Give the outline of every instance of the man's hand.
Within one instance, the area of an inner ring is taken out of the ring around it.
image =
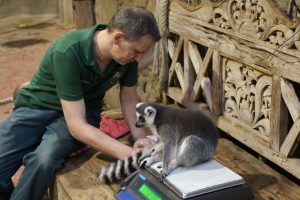
[[[133,146],[134,152],[138,152],[142,149],[146,147],[149,147],[153,145],[154,143],[153,141],[147,138],[142,138],[140,139],[139,139],[135,142]]]

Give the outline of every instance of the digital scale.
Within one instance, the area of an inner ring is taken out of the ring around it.
[[[137,171],[125,180],[117,192],[116,197],[120,200],[181,200],[185,199],[192,200],[221,200],[225,199],[236,200],[252,200],[254,197],[250,189],[246,184],[244,180],[241,176],[214,160],[209,161],[187,169],[180,167],[174,170],[165,178],[163,182],[159,181],[159,168],[157,167],[160,163],[156,163],[149,168]]]

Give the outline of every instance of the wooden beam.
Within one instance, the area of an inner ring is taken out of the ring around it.
[[[175,46],[174,42],[170,39],[169,38],[167,44],[168,42],[168,49],[169,55],[171,58],[172,59],[173,59],[175,50]]]
[[[195,82],[195,73],[192,67],[192,65],[189,54],[189,45],[190,41],[188,39],[184,39],[184,94],[185,98],[189,98],[190,95],[193,87],[193,83]]]
[[[223,62],[221,66],[221,56],[217,48],[213,52],[213,60],[212,67],[213,71],[212,76],[212,111],[215,116],[221,115],[223,112],[223,69],[222,69],[225,64],[225,60],[223,58]]]
[[[172,61],[169,71],[169,78],[168,85],[171,85],[169,84],[173,81],[174,75],[174,73],[176,65],[179,55],[180,54],[183,43],[183,38],[184,37],[180,36],[178,43],[175,50],[174,55],[172,59]]]
[[[80,29],[95,25],[96,22],[94,8],[94,0],[73,0],[73,11],[74,15],[75,27],[78,29]]]
[[[201,86],[206,102],[208,105],[210,109],[211,112],[212,110],[212,87],[210,79],[206,77],[203,77],[202,81],[201,82]]]
[[[183,70],[181,65],[178,61],[175,65],[175,70],[178,80],[183,91],[184,92],[185,92],[184,89],[185,85],[184,87],[184,79]]]
[[[199,98],[200,93],[201,83],[203,80],[203,78],[207,70],[209,62],[210,62],[213,52],[214,51],[213,48],[208,48],[208,49],[205,56],[202,64],[199,69],[199,73],[197,75],[196,81],[195,81],[191,95],[191,99],[194,101]]]
[[[287,80],[283,78],[281,80],[281,88],[282,96],[284,100],[294,122],[300,117],[300,104],[299,99],[292,84]]]
[[[189,55],[191,60],[196,73],[197,75],[199,72],[200,66],[204,65],[203,64],[203,62],[200,54],[198,50],[197,45],[190,41],[188,43],[188,47]]]
[[[298,119],[293,125],[284,141],[280,149],[280,153],[286,157],[293,154],[295,150],[299,143],[300,125],[300,119]]]
[[[283,142],[286,135],[287,135],[287,131],[288,117],[287,109],[282,99],[281,94],[281,77],[276,74],[274,74],[272,78],[272,82],[271,103],[271,107],[270,124],[271,122],[270,131],[270,147],[274,150],[278,152],[280,151],[280,147]]]
[[[178,103],[181,103],[179,104],[183,105],[188,108],[199,109],[203,109],[207,110],[208,108],[207,104],[203,103],[197,103],[193,102],[188,99],[185,98],[181,89],[177,87],[169,87],[167,92],[167,96],[168,96]]]

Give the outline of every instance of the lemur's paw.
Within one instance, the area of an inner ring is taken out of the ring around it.
[[[137,162],[139,163],[138,166],[141,167],[149,167],[153,164],[159,161],[156,159],[158,158],[154,157],[148,156],[150,157],[147,157]]]
[[[159,177],[159,181],[162,182],[164,181],[168,174],[167,174],[163,172],[162,172]]]
[[[150,166],[150,163],[149,165],[151,158],[152,157],[146,157],[142,159],[139,159],[138,162],[138,166],[141,168]]]
[[[161,162],[157,164],[157,169],[161,169],[161,172],[159,173],[162,173],[163,165],[163,163]]]

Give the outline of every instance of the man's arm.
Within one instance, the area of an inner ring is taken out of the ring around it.
[[[145,138],[146,136],[145,132],[143,128],[139,128],[135,127],[136,117],[136,105],[138,102],[138,100],[136,90],[136,86],[130,87],[121,86],[120,89],[120,99],[123,115],[124,113],[124,117],[132,133],[134,140],[140,139],[141,138]]]
[[[86,119],[86,110],[83,98],[82,100],[76,101],[69,101],[61,100],[61,102],[65,118],[70,132],[73,137],[82,142],[104,153],[117,158],[121,159],[130,155],[135,151],[130,147],[112,138],[104,133],[98,129],[89,124]]]
[[[144,128],[138,128],[135,126],[136,118],[136,105],[138,102],[137,94],[136,90],[136,86],[130,87],[121,86],[120,89],[120,100],[123,114],[126,121],[129,127],[134,139],[137,142],[134,144],[134,148],[140,148],[138,147],[148,146],[153,144],[153,142],[147,139],[146,138],[146,134]]]

